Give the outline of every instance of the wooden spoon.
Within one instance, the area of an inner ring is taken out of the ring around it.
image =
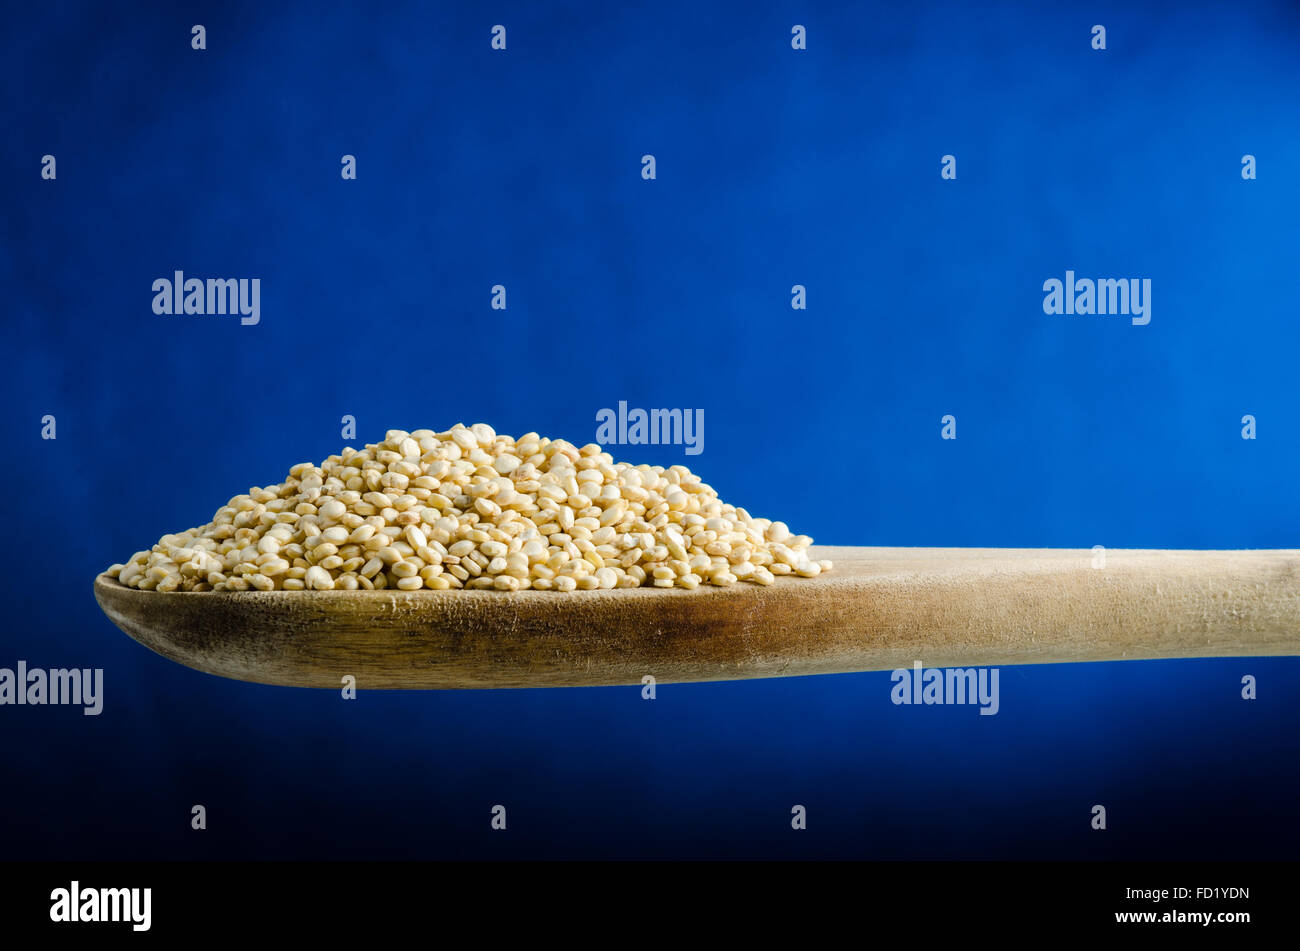
[[[338,688],[349,673],[366,688],[477,688],[636,684],[649,674],[659,683],[787,676],[901,668],[920,660],[927,667],[962,667],[1153,658],[1293,655],[1300,652],[1300,550],[1218,551],[1108,550],[1095,556],[1091,550],[939,549],[818,547],[812,556],[835,560],[834,571],[813,579],[783,577],[767,588],[751,584],[694,590],[619,589],[584,592],[387,591],[159,593],[129,588],[102,574],[94,581],[97,601],[112,620],[132,637],[170,659],[211,674],[270,684]]]

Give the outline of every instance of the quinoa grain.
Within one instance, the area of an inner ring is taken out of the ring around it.
[[[782,575],[811,578],[833,569],[830,561],[809,558],[810,537],[792,534],[785,522],[752,518],[745,509],[729,505],[685,466],[664,467],[618,463],[598,445],[579,446],[529,433],[515,441],[484,424],[458,425],[445,432],[389,430],[383,442],[329,457],[320,465],[297,463],[281,485],[253,488],[219,508],[209,524],[169,536],[106,572],[122,585],[155,591],[450,590],[470,588],[503,591],[532,590],[566,592],[646,586],[688,589],[749,583],[770,587]]]

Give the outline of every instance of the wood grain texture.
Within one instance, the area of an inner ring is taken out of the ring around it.
[[[648,673],[661,683],[801,675],[925,666],[981,666],[1151,658],[1294,655],[1300,652],[1300,551],[1106,551],[1105,568],[1094,569],[1090,550],[820,548],[813,555],[835,560],[835,571],[814,579],[782,578],[768,589],[750,584],[695,590],[620,589],[577,593],[453,591],[159,593],[126,588],[102,574],[95,581],[95,597],[111,619],[131,636],[169,659],[209,673],[254,682],[339,689],[344,674],[355,674],[359,688],[480,688],[636,684]]]

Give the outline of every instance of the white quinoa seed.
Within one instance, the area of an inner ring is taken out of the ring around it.
[[[297,463],[282,484],[251,489],[219,508],[210,524],[162,537],[156,545],[107,570],[122,585],[165,593],[181,591],[481,590],[570,592],[632,587],[692,589],[748,583],[769,587],[783,576],[810,578],[833,569],[830,561],[809,558],[810,537],[793,534],[784,522],[751,517],[747,511],[721,501],[714,490],[683,466],[660,467],[616,462],[597,445],[576,446],[530,433],[516,440],[482,423],[441,432],[389,430],[383,442],[329,457],[321,464]]]

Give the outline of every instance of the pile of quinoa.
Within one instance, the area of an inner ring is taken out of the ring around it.
[[[480,423],[443,432],[390,430],[381,443],[292,467],[284,483],[251,489],[219,508],[209,524],[162,537],[152,548],[107,571],[123,585],[162,592],[397,589],[465,589],[577,591],[648,586],[694,589],[702,585],[773,584],[779,576],[815,577],[833,565],[808,557],[809,536],[792,534],[783,522],[751,517],[746,510],[721,501],[715,491],[684,466],[661,467],[617,462],[597,445],[576,446],[530,433],[514,439]]]

